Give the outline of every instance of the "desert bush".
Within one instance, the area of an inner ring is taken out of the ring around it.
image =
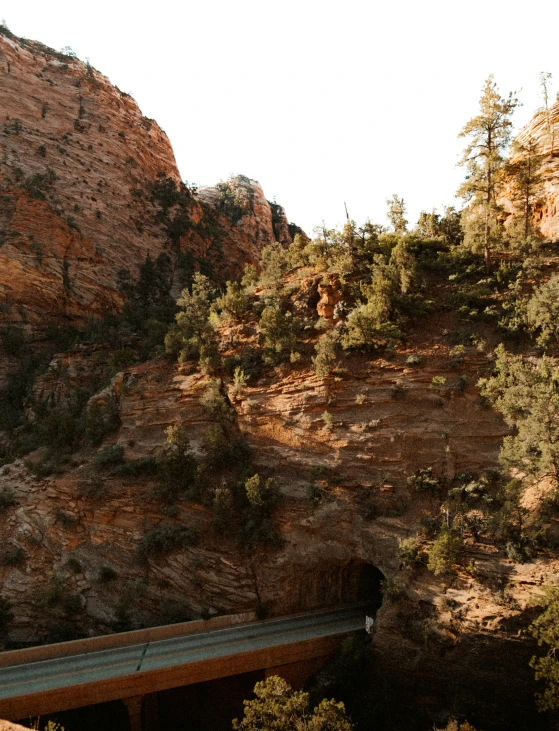
[[[215,332],[209,321],[212,302],[215,296],[215,290],[211,284],[209,278],[200,273],[195,273],[193,280],[191,290],[184,289],[176,303],[180,309],[175,318],[176,324],[170,328],[165,340],[165,346],[167,353],[184,361],[199,358],[201,345],[210,343],[215,337]]]
[[[556,481],[559,477],[559,424],[557,418],[559,411],[559,393],[557,386],[559,371],[552,359],[545,357],[529,360],[507,353],[501,344],[495,351],[496,357],[493,374],[490,378],[478,381],[482,396],[488,399],[503,416],[507,424],[515,427],[515,433],[504,438],[499,460],[508,469],[517,469],[535,476],[547,474],[553,475]]]
[[[324,491],[318,486],[313,484],[309,484],[307,488],[307,492],[308,498],[313,505],[318,505],[322,500],[324,496]]]
[[[264,347],[264,361],[273,364],[280,362],[290,355],[296,344],[298,323],[293,317],[290,312],[284,313],[278,304],[270,304],[263,309],[258,325],[260,345]]]
[[[86,440],[92,445],[98,445],[106,435],[117,429],[120,424],[120,419],[118,406],[115,400],[111,398],[106,401],[102,406],[95,401],[85,410],[84,431]]]
[[[9,487],[2,487],[0,490],[0,513],[1,513],[11,507],[16,506],[17,502],[15,498],[15,494],[13,489]]]
[[[422,361],[421,357],[416,354],[410,354],[406,359],[405,363],[409,366],[418,366],[420,365]]]
[[[294,691],[280,676],[272,676],[266,680],[257,683],[254,689],[255,699],[244,702],[244,716],[242,720],[234,719],[232,728],[238,731],[257,731],[257,729],[300,729],[300,731],[316,731],[328,729],[332,731],[351,731],[354,727],[348,720],[343,702],[337,703],[333,700],[323,700],[311,711],[309,705],[309,694],[301,691]]]
[[[224,425],[230,424],[234,419],[234,412],[224,392],[221,381],[217,379],[212,379],[206,388],[200,400],[200,402],[211,418],[217,422]]]
[[[267,245],[262,249],[260,262],[261,270],[259,281],[261,285],[275,288],[281,285],[283,276],[289,267],[289,259],[287,251],[278,242]]]
[[[158,466],[156,458],[151,456],[146,456],[131,460],[118,464],[112,469],[111,474],[126,477],[138,477],[144,475],[151,475],[156,473],[158,469]]]
[[[76,557],[72,556],[67,559],[65,563],[65,567],[72,571],[74,573],[81,573],[83,569],[80,561]]]
[[[181,623],[191,620],[193,617],[191,612],[186,604],[178,600],[168,599],[163,599],[158,609],[159,620],[162,625]]]
[[[156,459],[158,477],[165,496],[170,499],[176,498],[195,484],[197,470],[197,462],[195,458],[186,433],[183,428],[174,425],[167,428],[165,441],[159,450]]]
[[[11,544],[0,554],[0,565],[7,566],[15,566],[24,562],[27,557],[25,550],[19,546]]]
[[[4,597],[0,596],[0,635],[6,632],[10,624],[13,620],[15,616],[12,610],[12,605],[10,601]]]
[[[192,546],[197,544],[200,538],[198,528],[193,525],[187,526],[175,523],[171,523],[161,525],[146,532],[142,538],[137,549],[137,556],[146,560],[149,556],[159,557],[167,554],[174,550],[187,546]]]
[[[238,321],[242,319],[248,308],[249,300],[242,286],[236,282],[228,281],[226,284],[226,292],[216,299],[215,304],[215,309],[228,317]]]
[[[316,356],[312,359],[317,377],[322,378],[328,378],[337,367],[337,349],[339,341],[339,334],[335,331],[330,331],[323,334],[319,339],[315,346]]]
[[[10,326],[0,330],[0,339],[7,355],[14,357],[20,356],[26,345],[25,331],[21,328],[16,326]]]
[[[526,304],[526,322],[528,327],[532,332],[537,333],[537,343],[542,346],[546,346],[551,342],[557,342],[559,335],[559,276],[553,275],[549,280],[536,289]]]
[[[234,396],[238,397],[246,386],[249,380],[249,376],[245,373],[242,367],[238,366],[235,369],[233,377],[233,384],[232,391]]]
[[[404,539],[399,542],[399,559],[401,568],[416,568],[420,566],[424,563],[424,555],[421,549],[421,543],[417,537],[413,537]]]
[[[428,568],[436,575],[447,572],[457,561],[460,555],[463,544],[462,538],[450,530],[447,526],[443,524],[440,533],[428,551]]]
[[[439,478],[434,476],[432,468],[430,467],[420,469],[415,473],[407,478],[408,485],[417,491],[422,492],[427,492],[435,496],[440,496],[443,490],[443,486]]]
[[[117,573],[111,566],[103,565],[99,570],[98,575],[98,579],[99,583],[104,584],[114,580],[118,577]]]
[[[112,444],[114,445],[109,445],[102,448],[98,451],[93,460],[94,465],[98,468],[102,468],[106,467],[119,465],[123,463],[124,459],[124,448],[119,444]]]
[[[392,601],[396,601],[401,598],[403,594],[403,589],[394,579],[386,578],[381,581],[380,586],[381,592],[384,597]]]
[[[59,523],[65,529],[70,529],[74,527],[79,520],[74,515],[63,510],[57,506],[55,513],[55,521]]]

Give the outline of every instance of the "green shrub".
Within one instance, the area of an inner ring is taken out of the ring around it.
[[[192,546],[197,544],[200,538],[198,530],[194,525],[188,526],[175,523],[164,524],[150,530],[143,536],[138,547],[137,552],[139,557],[145,559],[150,556],[159,557],[167,554],[174,550],[187,546]]]
[[[192,620],[193,618],[192,614],[188,607],[182,602],[178,600],[163,599],[158,611],[161,625],[164,625],[180,623]]]
[[[197,463],[185,430],[176,424],[167,428],[165,441],[159,450],[156,459],[158,477],[162,490],[161,495],[173,500],[194,485],[197,473]]]
[[[85,436],[88,442],[94,446],[99,444],[106,435],[117,429],[120,424],[120,420],[118,406],[114,399],[110,399],[101,406],[97,402],[93,402],[86,410],[84,428]]]
[[[381,581],[380,586],[381,592],[384,597],[392,601],[396,601],[400,599],[403,595],[403,590],[401,586],[394,580],[390,578],[386,578]]]
[[[416,568],[420,566],[424,563],[424,555],[421,549],[421,544],[417,537],[413,537],[404,539],[399,542],[399,559],[401,568]]]
[[[226,292],[215,300],[215,308],[223,314],[238,321],[242,319],[248,308],[249,299],[245,294],[242,286],[236,282],[228,281],[226,284]]]
[[[259,336],[259,343],[265,348],[264,357],[266,363],[275,364],[286,359],[293,350],[296,344],[299,324],[289,311],[284,313],[278,304],[269,304],[263,310],[258,324]]]
[[[339,335],[334,331],[323,333],[319,339],[315,346],[316,356],[312,359],[317,377],[322,378],[328,378],[337,367],[337,348],[339,341]]]
[[[98,451],[93,460],[96,467],[101,468],[123,464],[124,458],[124,448],[119,444],[112,444],[114,445],[109,445],[102,448]]]
[[[134,460],[130,460],[120,464],[118,464],[112,469],[111,474],[126,477],[138,477],[144,475],[152,475],[156,473],[158,469],[158,464],[156,458],[151,456],[145,456]]]
[[[420,492],[427,492],[435,496],[440,496],[443,490],[443,486],[440,480],[433,475],[433,471],[431,467],[423,468],[407,478],[408,485]]]
[[[203,344],[208,345],[215,337],[215,332],[209,321],[212,302],[215,296],[215,291],[208,278],[200,273],[196,273],[193,278],[191,290],[184,289],[176,303],[180,309],[175,318],[177,324],[170,329],[165,339],[165,346],[167,353],[184,361],[198,358],[200,354],[200,349]]]
[[[10,624],[13,620],[15,616],[12,610],[12,605],[10,601],[4,597],[0,596],[0,635],[6,632]]]
[[[559,279],[558,275],[553,275],[548,281],[536,289],[526,305],[526,322],[530,330],[538,334],[537,341],[539,345],[546,346],[551,342],[556,342],[559,338]]]
[[[436,576],[446,572],[458,561],[463,545],[462,538],[451,531],[447,526],[443,524],[440,533],[428,551],[428,567]]]
[[[54,574],[51,578],[47,587],[40,597],[40,602],[46,606],[53,606],[61,602],[64,597],[67,593],[67,585],[63,578],[57,574]]]
[[[255,611],[257,619],[262,620],[266,619],[269,615],[270,611],[270,606],[266,603],[260,602],[257,606]]]
[[[23,563],[27,557],[25,550],[19,546],[11,545],[0,554],[0,565],[7,566],[14,566]]]
[[[76,573],[82,573],[83,569],[81,563],[77,558],[72,556],[65,562],[65,566],[73,572]]]
[[[26,343],[25,333],[22,328],[15,326],[9,326],[0,331],[0,339],[7,355],[14,357],[20,356],[25,347]]]
[[[48,628],[44,640],[47,644],[51,644],[70,641],[79,639],[82,636],[79,630],[72,621],[65,619],[58,619],[51,623]]]
[[[220,380],[216,379],[212,379],[208,385],[200,401],[202,405],[212,419],[224,425],[231,423],[234,419],[234,412],[229,401],[224,393]]]
[[[118,576],[117,572],[111,567],[104,564],[100,569],[98,575],[98,579],[99,583],[104,584],[109,582],[115,580]]]
[[[68,594],[64,599],[63,604],[63,608],[65,613],[71,615],[75,614],[80,611],[82,607],[81,602],[81,598],[79,594],[73,593],[75,594]]]
[[[310,501],[313,505],[318,505],[322,500],[324,496],[323,490],[317,485],[312,484],[307,486],[307,494]]]
[[[242,367],[238,366],[234,369],[233,379],[233,383],[232,392],[235,397],[241,396],[240,395],[246,386],[249,380],[249,376],[245,373]]]
[[[0,490],[0,513],[1,513],[11,507],[15,506],[17,503],[13,489],[9,487],[2,487]]]
[[[411,354],[407,357],[405,362],[407,366],[418,366],[422,363],[422,358],[416,354]]]

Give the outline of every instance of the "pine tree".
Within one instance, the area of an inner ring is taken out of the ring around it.
[[[540,72],[539,76],[539,80],[546,118],[546,123],[550,145],[550,151],[552,156],[554,153],[555,122],[552,116],[549,104],[549,89],[552,78],[552,74],[549,72]]]
[[[511,149],[512,154],[510,160],[506,165],[506,173],[510,183],[510,189],[509,194],[517,212],[508,225],[508,235],[513,243],[522,244],[532,243],[539,233],[534,225],[532,214],[536,203],[540,200],[542,192],[542,177],[540,173],[541,157],[537,140],[530,138],[523,142],[515,139]]]
[[[387,216],[396,234],[402,234],[406,232],[408,222],[405,218],[406,210],[404,199],[395,194],[391,198],[386,200],[386,202],[389,208]]]
[[[463,217],[465,235],[464,244],[473,250],[483,250],[486,267],[489,268],[491,251],[501,240],[502,230],[497,202],[499,179],[499,173],[504,164],[504,153],[510,141],[512,124],[511,117],[514,110],[519,103],[511,91],[506,99],[500,95],[491,74],[486,81],[480,99],[479,114],[468,121],[458,136],[469,140],[459,164],[466,168],[466,179],[457,193],[470,204]]]

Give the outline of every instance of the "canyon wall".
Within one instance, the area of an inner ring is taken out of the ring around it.
[[[532,119],[519,133],[515,139],[511,148],[511,163],[513,167],[520,160],[526,160],[529,152],[533,159],[533,166],[530,173],[532,180],[529,191],[533,225],[546,242],[555,242],[559,241],[559,100],[547,110],[537,112]],[[522,195],[518,193],[516,203],[511,198],[511,183],[509,183],[502,202],[508,214],[522,214],[524,201]]]
[[[344,377],[328,384],[306,366],[278,368],[238,395],[232,387],[229,393],[238,428],[252,448],[255,468],[278,479],[284,499],[273,516],[283,546],[247,552],[214,527],[211,507],[180,500],[171,510],[157,499],[150,473],[124,477],[92,467],[91,458],[78,454],[62,476],[36,477],[21,459],[0,469],[0,489],[8,489],[14,500],[0,515],[3,546],[16,557],[0,566],[2,593],[17,610],[8,635],[13,644],[88,635],[264,606],[277,615],[356,599],[349,577],[356,564],[374,566],[404,590],[400,599],[386,597],[377,616],[373,647],[381,678],[399,679],[401,696],[410,700],[416,719],[429,718],[441,708],[441,695],[448,704],[446,710],[488,720],[484,728],[528,727],[534,723],[533,680],[527,662],[534,648],[527,633],[531,601],[540,586],[559,578],[559,562],[551,553],[525,564],[514,564],[499,548],[468,539],[460,568],[436,578],[425,568],[414,571],[399,566],[399,542],[417,533],[423,518],[433,514],[434,498],[415,492],[405,478],[420,468],[431,465],[435,474],[450,480],[459,472],[497,469],[500,441],[508,431],[500,418],[480,400],[475,384],[491,365],[486,355],[471,346],[458,364],[452,358],[447,315],[430,322],[430,336],[417,332],[402,351],[389,358],[353,355],[344,362]],[[209,379],[190,367],[154,360],[122,370],[109,390],[118,405],[120,426],[104,444],[121,444],[128,462],[155,455],[169,425],[182,425],[197,453],[212,421],[200,401]],[[60,404],[71,374],[95,368],[97,353],[85,350],[59,356],[38,384],[41,399]],[[139,560],[137,550],[148,530],[176,523],[196,527],[202,537],[199,544]],[[310,483],[321,489],[319,501],[309,496]],[[418,367],[405,363],[412,352],[421,359]],[[326,409],[334,417],[330,428],[321,417]],[[500,725],[493,719],[505,706],[508,710]]]
[[[156,122],[143,116],[135,101],[89,65],[37,42],[17,38],[4,28],[0,34],[0,106],[2,113],[0,132],[0,303],[3,324],[26,324],[40,328],[47,321],[80,323],[86,318],[97,317],[123,304],[118,285],[118,273],[128,269],[134,277],[148,254],[154,259],[163,251],[175,256],[180,252],[193,258],[193,266],[208,265],[219,279],[239,273],[246,262],[257,262],[261,248],[277,239],[287,244],[291,240],[286,220],[273,220],[273,205],[268,203],[259,184],[240,175],[217,188],[201,190],[199,196],[182,185],[170,142]]]

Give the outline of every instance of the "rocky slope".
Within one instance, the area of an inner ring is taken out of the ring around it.
[[[170,142],[156,122],[143,116],[134,100],[89,65],[35,42],[19,39],[3,28],[0,38],[0,104],[3,116],[0,131],[0,300],[3,324],[28,323],[36,327],[48,320],[78,322],[101,314],[123,303],[116,283],[119,270],[128,269],[134,277],[148,253],[154,260],[163,250],[175,256],[180,252],[213,268],[219,278],[241,271],[243,264],[257,261],[263,246],[277,239],[288,244],[291,239],[284,215],[277,215],[257,183],[241,176],[215,189],[202,190],[198,197],[182,186]],[[176,288],[182,284],[177,274]]]
[[[284,546],[248,553],[212,527],[212,511],[205,505],[181,501],[170,509],[156,499],[150,472],[123,477],[97,467],[86,453],[76,455],[74,467],[61,476],[35,477],[21,460],[0,469],[0,489],[13,498],[0,515],[4,550],[0,574],[3,595],[18,610],[8,632],[12,643],[69,637],[74,632],[93,634],[208,614],[252,610],[263,605],[278,614],[353,600],[362,567],[373,566],[402,588],[403,597],[385,600],[377,618],[374,646],[380,683],[389,679],[412,706],[416,723],[443,710],[485,720],[485,728],[534,727],[533,680],[527,662],[534,649],[525,629],[531,617],[530,602],[539,586],[559,578],[559,561],[550,553],[531,563],[515,564],[497,547],[468,539],[460,568],[436,578],[425,568],[414,571],[399,566],[399,541],[415,534],[423,518],[437,514],[437,500],[414,492],[405,478],[426,465],[451,481],[458,472],[496,469],[501,438],[508,431],[501,419],[481,402],[474,385],[491,364],[486,355],[471,346],[456,363],[451,352],[454,318],[444,312],[410,337],[406,347],[390,358],[352,355],[343,362],[343,377],[335,381],[318,379],[308,366],[280,366],[240,393],[228,386],[237,426],[253,450],[255,469],[279,480],[284,500],[273,517]],[[212,421],[199,401],[209,380],[195,369],[157,360],[122,370],[102,399],[115,398],[121,425],[106,442],[122,445],[128,462],[156,454],[169,424],[183,426],[197,453]],[[60,405],[79,377],[94,373],[99,353],[83,350],[58,356],[37,386],[36,398]],[[195,526],[203,537],[201,543],[138,561],[137,549],[145,535],[156,527],[172,524]],[[324,300],[324,285],[315,283],[315,300]],[[308,495],[311,482],[319,490],[320,500]],[[321,415],[328,410],[333,424],[328,428]],[[421,360],[413,367],[406,362],[411,353]],[[234,332],[223,331],[224,340],[234,339]],[[507,683],[504,687],[502,668],[507,666]]]

